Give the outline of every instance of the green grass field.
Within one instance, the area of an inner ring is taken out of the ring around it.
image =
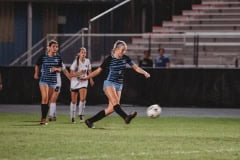
[[[38,121],[40,116],[36,114],[0,114],[0,159],[3,160],[91,160],[240,160],[240,119],[212,118],[191,118],[161,117],[156,119],[152,119],[145,117],[138,117],[129,125],[125,125],[119,117],[115,116],[110,116],[95,124],[96,129],[89,129],[82,123],[70,124],[68,115],[59,115],[57,122],[52,122],[45,126],[40,126]]]

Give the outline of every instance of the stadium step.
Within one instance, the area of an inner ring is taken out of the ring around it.
[[[227,63],[232,65],[235,58],[240,56],[238,52],[240,49],[240,36],[238,33],[240,30],[240,0],[202,0],[202,4],[192,5],[192,10],[183,10],[181,15],[174,15],[171,21],[163,21],[162,26],[152,26],[152,36],[147,35],[142,37],[132,39],[132,43],[129,47],[129,54],[138,59],[141,57],[144,50],[148,50],[150,45],[152,59],[158,55],[157,49],[161,47],[165,48],[167,54],[172,60],[173,65],[180,64],[189,65],[193,64],[194,41],[193,34],[200,34],[198,41],[199,64],[208,65],[214,65],[212,64],[221,65]]]

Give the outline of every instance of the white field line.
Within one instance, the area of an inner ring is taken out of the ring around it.
[[[240,150],[238,149],[228,148],[230,149],[225,149],[213,150],[209,150],[195,151],[181,151],[171,152],[171,154],[189,154],[204,153],[216,153],[231,152],[239,152]]]
[[[239,152],[240,150],[240,149],[228,148],[230,149],[226,149],[210,150],[204,150],[186,151],[180,151],[170,152],[170,154],[178,154],[186,155],[191,154],[208,153],[216,153],[233,152]],[[66,160],[84,160],[101,159],[111,159],[115,158],[110,155],[112,154],[102,154],[97,156],[86,155],[82,155],[71,157],[67,157]],[[140,156],[149,156],[151,158],[153,155],[153,153],[149,152],[138,152],[140,153],[130,152],[132,153],[127,153],[117,154],[118,158],[123,158],[127,156],[133,157]],[[53,157],[49,157],[44,160],[57,160],[57,158]],[[169,152],[161,153],[159,154],[168,154],[169,156]]]

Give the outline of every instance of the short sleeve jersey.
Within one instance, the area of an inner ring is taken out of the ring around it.
[[[90,71],[92,67],[91,66],[90,60],[86,58],[85,57],[85,61],[83,63],[81,62],[80,61],[78,66],[77,63],[77,57],[73,62],[70,68],[70,70],[80,72],[78,71],[83,71],[85,74],[82,76],[87,76],[87,72],[89,69]]]
[[[119,84],[123,84],[123,80],[125,71],[127,66],[125,65],[129,64],[131,66],[135,64],[127,55],[123,55],[123,57],[119,59],[115,58],[112,56],[108,56],[101,65],[100,68],[107,71],[107,75],[106,80]]]
[[[62,67],[63,61],[62,63],[62,58],[58,54],[51,57],[46,54],[42,54],[44,55],[40,56],[36,64],[36,65],[40,66],[41,70],[41,74],[40,81],[44,82],[48,82],[46,83],[53,85],[57,84],[57,81],[59,73],[55,72],[51,72],[51,68],[54,67]]]
[[[77,62],[78,58],[76,58],[73,62],[70,68],[70,70],[78,72],[83,72],[84,74],[83,73],[82,77],[86,77],[88,73],[89,70],[91,70],[91,64],[89,59],[85,58],[85,61],[83,62],[79,62],[79,64],[77,64]],[[72,77],[71,80],[71,89],[78,89],[83,87],[87,87],[88,85],[88,81],[84,80],[81,80],[77,77]]]
[[[167,63],[171,62],[170,61],[168,57],[166,56],[161,56],[163,57],[158,56],[157,58],[156,56],[155,62],[155,66],[158,67],[166,67]]]

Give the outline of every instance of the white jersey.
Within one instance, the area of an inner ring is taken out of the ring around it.
[[[61,77],[60,72],[58,72],[56,73],[57,77],[57,85],[55,85],[61,87],[62,82],[61,81]],[[66,68],[65,64],[63,62],[62,64],[62,70],[65,70]]]
[[[77,64],[77,59],[74,60],[73,63],[70,68],[71,71],[79,72],[83,72],[84,74],[80,76],[82,77],[86,77],[88,73],[89,70],[91,70],[91,64],[89,59],[85,58],[85,61],[83,62],[79,61],[78,67]],[[71,80],[71,89],[81,89],[79,88],[87,87],[88,85],[88,80],[80,80],[80,78],[78,77],[72,77]]]

